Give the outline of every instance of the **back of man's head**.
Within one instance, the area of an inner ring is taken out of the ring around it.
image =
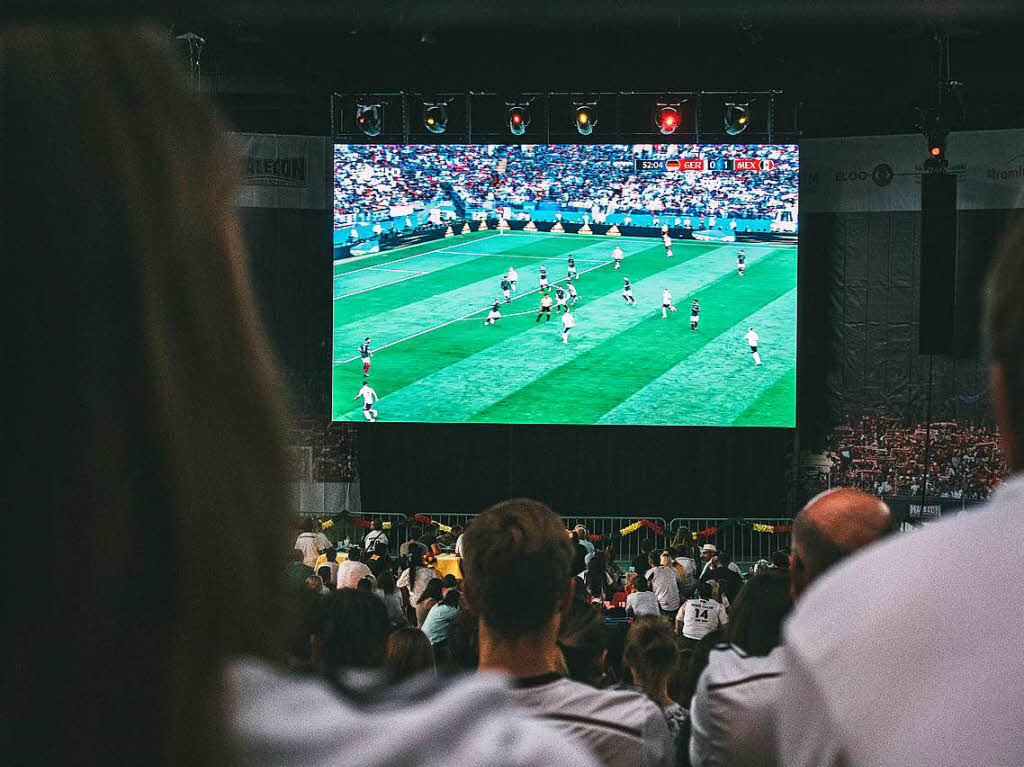
[[[1020,291],[1024,281],[1024,224],[1017,224],[1003,240],[996,258],[989,271],[986,298],[985,330],[988,354],[991,366],[990,377],[994,404],[1005,455],[1011,471],[1019,470],[1024,464],[1024,303],[1020,299]]]
[[[360,549],[356,548],[351,548],[348,552],[348,560],[354,562],[359,562],[361,558],[361,553]]]
[[[514,499],[491,507],[475,518],[472,526],[466,533],[462,563],[465,597],[473,610],[488,628],[504,638],[512,639],[538,631],[550,622],[566,592],[573,551],[561,519],[546,505],[530,499]]]
[[[724,567],[728,567],[732,560],[728,553],[724,551],[720,551],[718,555],[720,566]]]
[[[878,498],[853,488],[835,488],[815,496],[798,514],[793,521],[790,582],[794,601],[817,578],[843,558],[877,540],[890,531],[891,517],[888,506]]]

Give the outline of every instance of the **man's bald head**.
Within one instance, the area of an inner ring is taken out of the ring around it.
[[[836,488],[820,494],[811,500],[798,514],[793,522],[791,564],[791,591],[795,601],[811,582],[840,560],[857,550],[877,540],[891,529],[891,515],[888,506],[878,498],[853,488]]]

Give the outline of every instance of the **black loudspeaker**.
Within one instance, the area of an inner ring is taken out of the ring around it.
[[[953,352],[956,325],[957,195],[957,178],[954,174],[941,173],[931,174],[925,173],[921,178],[922,201],[920,269],[919,330],[919,350],[921,354],[949,354]]]

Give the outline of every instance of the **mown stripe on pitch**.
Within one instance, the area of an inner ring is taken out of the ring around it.
[[[440,238],[414,244],[394,247],[377,254],[358,256],[335,260],[333,264],[333,271],[335,275],[416,255],[454,247],[480,240],[484,240],[497,236],[494,232],[487,231],[479,233],[474,232],[466,235],[459,235],[448,238]]]
[[[757,427],[774,426],[781,424],[791,425],[795,424],[796,410],[796,367],[794,363],[784,375],[779,377],[775,383],[762,393],[733,420],[733,426]]]
[[[389,420],[424,421],[441,420],[455,422],[471,420],[473,415],[592,348],[646,318],[645,312],[623,306],[621,297],[614,293],[584,304],[579,311],[580,323],[587,323],[590,315],[589,330],[568,346],[561,345],[557,319],[532,332],[524,332],[446,367],[382,398],[382,413]],[[718,251],[731,252],[730,247],[716,249],[680,263],[666,260],[666,267],[653,275],[634,283],[634,291],[659,295],[663,284],[675,285],[680,296],[690,293],[734,271],[735,263]],[[747,262],[755,262],[765,256],[755,255]]]
[[[646,306],[648,319],[619,333],[588,352],[561,366],[544,379],[532,383],[481,413],[475,415],[473,420],[521,422],[594,423],[632,394],[700,350],[733,324],[741,321],[759,307],[769,303],[793,288],[796,280],[795,258],[791,252],[779,250],[750,263],[745,278],[734,272],[700,291],[702,314],[700,329],[694,333],[689,330],[689,297],[674,295],[679,311],[662,319],[660,295],[649,297]],[[552,381],[571,389],[571,395],[552,398],[548,394]],[[588,332],[588,326],[581,321],[579,328],[583,334]],[[709,377],[707,384],[728,384]]]
[[[373,337],[373,347],[377,348],[400,341],[459,317],[485,311],[493,300],[500,297],[500,278],[511,264],[519,273],[517,299],[508,306],[511,311],[523,311],[539,303],[539,297],[528,295],[539,285],[539,268],[542,262],[549,267],[549,279],[553,281],[564,277],[565,260],[517,261],[511,255],[507,261],[484,256],[463,264],[442,269],[428,275],[334,302],[333,359],[335,363],[351,358],[366,336]],[[463,285],[462,280],[490,270],[492,262],[494,267],[489,276]],[[639,252],[652,248],[649,244],[633,242],[628,247]],[[579,263],[580,271],[591,267]],[[575,252],[590,253],[585,247]],[[443,290],[449,285],[459,285],[453,289]],[[609,255],[613,246],[606,245]],[[554,271],[556,264],[560,264],[558,272]],[[624,252],[630,255],[630,250],[624,247]]]
[[[727,330],[688,358],[654,380],[600,418],[601,424],[730,425],[747,406],[782,377],[792,373],[796,354],[796,287]],[[744,335],[750,326],[755,327],[761,337],[760,352],[764,363],[759,368],[754,365]],[[771,425],[792,426],[791,422]]]

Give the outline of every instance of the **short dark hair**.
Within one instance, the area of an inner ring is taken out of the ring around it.
[[[731,558],[728,553],[724,551],[720,551],[717,555],[721,566],[726,567],[732,562]]]
[[[448,590],[443,597],[443,603],[449,606],[458,608],[459,602],[461,595],[459,591],[453,588]]]
[[[384,602],[372,593],[355,589],[340,589],[328,597],[324,627],[323,670],[332,680],[337,671],[344,668],[378,668],[383,665],[386,641],[391,628]]]
[[[361,557],[361,550],[357,547],[353,547],[348,550],[348,560],[351,561],[356,562],[360,561]]]
[[[648,584],[645,576],[641,574],[637,574],[636,578],[633,580],[633,584],[637,591],[644,591],[648,590]]]
[[[333,546],[329,546],[324,552],[328,562],[335,562],[337,555],[337,549]]]
[[[697,585],[697,593],[700,598],[704,599],[708,599],[711,597],[712,589],[709,581],[700,581]]]
[[[397,682],[434,668],[434,657],[430,643],[425,634],[417,628],[404,627],[395,631],[388,637],[386,645],[386,667],[392,681]]]
[[[512,638],[535,632],[552,619],[569,581],[573,550],[562,520],[546,505],[532,499],[514,499],[492,506],[477,517],[466,534],[462,568],[467,599],[478,616],[501,637]]]
[[[449,573],[443,576],[442,580],[442,584],[443,588],[449,589],[458,588],[458,579],[454,575]]]

